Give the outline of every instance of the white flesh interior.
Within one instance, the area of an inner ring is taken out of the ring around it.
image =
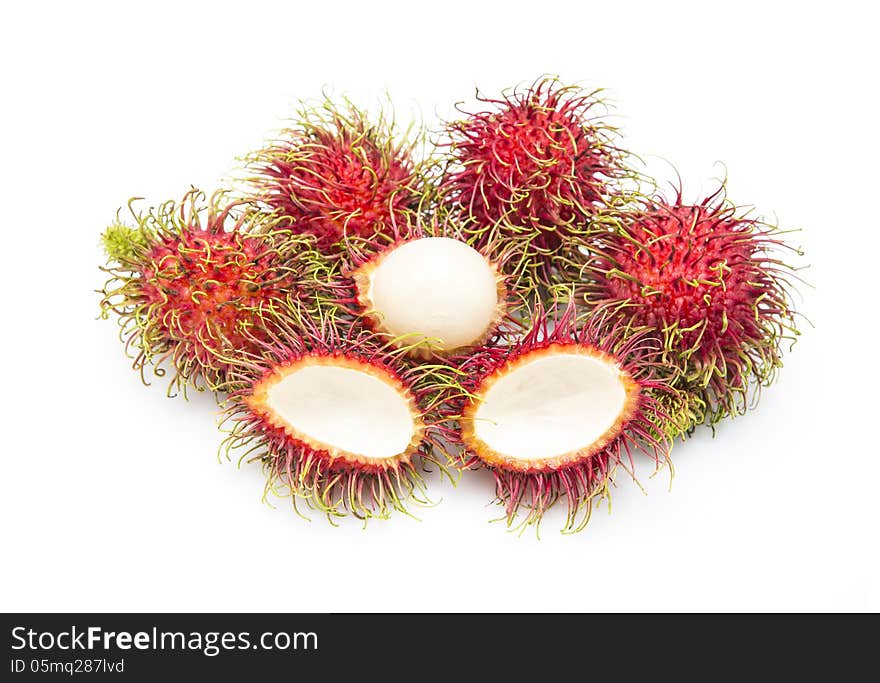
[[[267,393],[267,406],[298,432],[324,445],[367,458],[387,458],[402,454],[412,439],[415,425],[408,402],[396,389],[371,374],[351,368],[315,365],[301,367],[270,387]]]
[[[493,383],[474,415],[474,433],[494,452],[516,460],[531,461],[558,456],[589,447],[612,427],[623,410],[626,400],[626,393],[618,367],[586,355],[563,353],[541,357],[521,365]]]
[[[407,335],[405,343],[421,341],[426,338],[440,340],[431,344],[442,351],[472,344],[482,337],[492,323],[498,303],[496,276],[491,266],[481,254],[461,241],[448,238],[424,238],[406,243],[385,256],[373,273],[369,297],[386,330],[395,336]]]

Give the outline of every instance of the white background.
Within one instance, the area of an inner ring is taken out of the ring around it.
[[[0,476],[0,610],[878,610],[877,285],[878,274],[876,25],[865,3],[590,3],[584,2],[268,3],[16,3],[5,8],[0,38],[2,218],[0,224],[3,289],[3,470]],[[211,190],[290,113],[297,98],[318,96],[325,85],[370,106],[387,87],[404,119],[419,111],[431,125],[479,86],[489,94],[547,72],[609,89],[627,144],[668,179],[675,164],[692,199],[727,167],[731,197],[802,231],[791,238],[806,250],[811,265],[801,307],[811,322],[757,411],[676,447],[673,490],[666,475],[644,481],[647,496],[621,477],[610,516],[600,509],[584,534],[561,537],[550,518],[539,541],[530,532],[519,538],[494,523],[489,478],[470,474],[457,489],[433,487],[443,503],[411,519],[332,528],[318,515],[310,523],[261,503],[260,471],[218,462],[214,404],[208,395],[189,402],[166,399],[163,386],[143,387],[123,356],[113,322],[97,320],[101,230],[132,194],[158,201],[179,196],[193,183]]]

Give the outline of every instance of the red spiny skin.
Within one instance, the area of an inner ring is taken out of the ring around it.
[[[243,449],[249,454],[258,452],[272,489],[280,487],[290,493],[295,508],[298,498],[331,518],[351,514],[360,519],[385,518],[394,510],[404,511],[407,504],[425,499],[425,484],[419,471],[427,462],[442,469],[447,465],[446,444],[454,437],[436,405],[438,395],[448,387],[452,373],[438,366],[420,366],[404,363],[402,352],[386,345],[380,337],[356,325],[343,324],[329,316],[319,321],[301,313],[294,319],[285,314],[267,320],[263,338],[256,340],[256,354],[230,370],[231,383],[238,389],[230,393],[226,405],[229,427],[225,444],[227,451]],[[353,453],[331,452],[310,443],[307,436],[291,432],[293,427],[278,421],[265,401],[266,388],[293,367],[315,364],[360,370],[391,384],[408,402],[415,425],[412,441],[402,454],[379,460],[371,460]]]
[[[283,298],[285,289],[294,286],[289,277],[278,279],[279,264],[274,262],[274,254],[258,239],[238,233],[196,229],[176,235],[166,235],[148,249],[141,271],[142,280],[141,293],[158,325],[171,340],[186,342],[203,365],[211,365],[212,354],[224,348],[247,349],[251,322],[247,311],[265,307],[274,299]]]
[[[539,231],[532,238],[535,247],[544,250],[557,250],[563,238],[589,218],[606,193],[608,179],[615,174],[615,155],[605,140],[605,133],[589,112],[598,102],[589,95],[583,95],[544,79],[524,92],[516,92],[502,100],[480,100],[494,106],[494,110],[476,113],[450,126],[451,148],[456,165],[444,180],[445,192],[474,222],[477,229],[486,230],[500,221],[515,227]]]
[[[706,341],[716,340],[721,347],[741,344],[742,337],[755,337],[758,333],[753,313],[755,304],[765,291],[768,279],[754,267],[754,257],[759,244],[750,239],[751,222],[733,220],[707,207],[680,205],[657,207],[634,222],[629,230],[633,242],[623,241],[614,256],[618,268],[632,278],[610,278],[607,282],[608,294],[615,299],[628,299],[638,304],[638,317],[641,324],[662,329],[674,324],[680,328],[683,347],[690,348],[697,344],[701,334]],[[709,342],[700,351],[713,347]]]
[[[393,233],[399,225],[405,225],[404,215],[418,204],[414,167],[406,151],[396,147],[389,141],[382,141],[362,122],[356,122],[359,130],[338,122],[335,130],[319,128],[295,132],[287,139],[257,155],[258,176],[255,180],[267,204],[291,221],[298,230],[316,236],[318,248],[327,251],[346,237],[370,238],[378,233]]]
[[[102,316],[118,315],[121,340],[146,384],[145,372],[150,365],[158,378],[164,376],[169,368],[173,371],[168,392],[170,396],[188,388],[226,390],[226,376],[234,355],[254,352],[253,342],[261,337],[261,315],[302,300],[318,276],[320,256],[312,249],[312,238],[277,228],[274,218],[259,212],[241,202],[230,202],[225,193],[217,192],[209,198],[194,187],[179,201],[167,201],[144,212],[129,206],[138,227],[132,228],[118,222],[108,228],[102,239],[110,261],[103,270],[111,276],[102,290]]]
[[[717,200],[722,194],[717,193],[698,205],[660,201],[624,219],[623,230],[599,235],[591,248],[596,255],[591,266],[596,275],[586,286],[586,298],[634,324],[657,330],[670,354],[683,366],[686,382],[694,384],[717,418],[735,411],[733,393],[742,397],[752,376],[764,383],[779,365],[779,342],[791,327],[792,316],[785,278],[788,269],[768,253],[781,244],[771,236],[769,228],[755,220],[737,217],[735,207]]]
[[[662,377],[669,372],[660,361],[657,344],[643,333],[627,334],[624,327],[601,316],[592,316],[586,324],[579,325],[574,306],[570,303],[564,310],[549,314],[537,306],[528,332],[509,345],[486,347],[466,356],[451,359],[462,375],[463,399],[449,403],[450,415],[464,423],[459,433],[464,449],[462,467],[487,467],[494,474],[497,499],[504,506],[508,525],[513,525],[521,510],[527,510],[521,525],[538,524],[548,508],[562,498],[567,508],[564,532],[581,531],[588,521],[593,497],[607,495],[606,487],[617,465],[623,461],[632,472],[634,452],[641,451],[659,465],[668,459],[670,444],[668,435],[677,416],[670,414],[661,403],[666,402],[678,409],[677,394]],[[552,353],[556,347],[573,345],[587,348],[590,354],[616,359],[621,369],[636,387],[629,413],[615,426],[616,434],[598,450],[563,465],[540,465],[536,470],[503,465],[485,458],[469,436],[473,431],[468,424],[470,410],[486,382],[498,375],[503,375],[520,357],[541,351]]]

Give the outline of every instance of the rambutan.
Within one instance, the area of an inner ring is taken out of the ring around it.
[[[277,227],[275,220],[229,200],[221,191],[207,200],[205,194],[193,188],[180,202],[169,201],[142,213],[129,204],[136,228],[117,221],[106,230],[102,238],[110,263],[104,270],[111,276],[102,291],[102,316],[106,318],[112,312],[119,316],[120,336],[146,383],[145,369],[152,365],[155,376],[164,377],[166,361],[173,371],[168,395],[188,387],[217,390],[223,383],[230,353],[247,347],[260,331],[253,328],[256,313],[288,306],[288,299],[298,299],[322,267],[310,239]]]
[[[405,350],[386,345],[381,338],[359,326],[339,323],[330,312],[311,317],[298,310],[293,317],[276,317],[264,323],[265,336],[259,340],[257,354],[242,354],[230,377],[238,389],[229,395],[225,423],[228,436],[224,443],[227,455],[244,448],[244,459],[261,461],[268,476],[267,491],[290,496],[296,510],[298,499],[332,519],[349,514],[361,519],[384,518],[395,510],[406,513],[409,502],[428,503],[421,469],[434,466],[445,472],[450,460],[443,445],[452,437],[438,409],[455,377],[449,369],[439,365],[412,365],[404,362]]]
[[[576,281],[575,296],[591,308],[632,329],[645,329],[661,339],[665,362],[676,368],[675,386],[691,396],[689,404],[694,412],[691,426],[705,422],[713,424],[725,417],[744,413],[758,397],[761,387],[772,383],[782,363],[782,343],[798,336],[791,296],[792,269],[781,260],[780,252],[789,249],[780,239],[780,231],[740,210],[727,199],[723,183],[715,193],[696,204],[683,203],[680,189],[671,202],[658,196],[639,209],[619,215],[613,229],[597,232],[585,243],[586,261],[568,277]]]
[[[399,136],[395,121],[383,113],[372,120],[347,100],[340,106],[326,98],[320,106],[304,105],[295,122],[267,147],[251,155],[247,161],[253,175],[250,180],[255,196],[294,230],[315,236],[318,248],[330,257],[344,253],[347,243],[358,245],[399,239],[407,218],[422,202],[422,176],[413,155],[419,138],[407,132]]]
[[[484,98],[477,92],[477,99],[488,107],[447,125],[451,158],[439,191],[445,205],[467,223],[477,246],[494,245],[515,246],[520,256],[508,261],[517,276],[524,274],[546,283],[553,265],[553,257],[563,248],[567,237],[583,231],[598,208],[615,189],[613,184],[630,173],[624,168],[622,151],[614,145],[615,131],[603,120],[604,104],[598,97],[599,91],[589,92],[574,86],[566,86],[552,78],[541,78],[525,89],[515,89],[497,99]]]
[[[506,345],[490,346],[454,361],[461,373],[465,393],[460,402],[450,401],[453,418],[459,420],[464,467],[486,467],[494,474],[497,500],[504,506],[508,526],[513,526],[522,510],[527,511],[519,527],[538,524],[546,511],[561,498],[566,501],[567,511],[563,532],[579,531],[587,524],[595,497],[605,497],[617,465],[633,473],[632,455],[636,450],[647,454],[658,466],[667,460],[670,447],[668,435],[672,418],[661,404],[661,397],[671,406],[676,393],[661,379],[664,369],[658,362],[659,347],[643,334],[625,335],[625,329],[599,317],[578,325],[575,307],[571,303],[559,313],[549,313],[537,306],[528,332]]]
[[[421,236],[384,247],[350,272],[354,287],[353,300],[357,312],[363,315],[368,325],[395,345],[409,347],[411,354],[425,358],[435,355],[444,355],[483,344],[492,336],[507,313],[507,288],[496,264],[462,240],[445,236]]]

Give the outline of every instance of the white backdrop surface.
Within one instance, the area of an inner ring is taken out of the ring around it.
[[[314,611],[373,610],[876,610],[880,605],[878,570],[876,313],[878,221],[875,204],[878,154],[875,20],[868,3],[737,3],[725,8],[700,3],[266,3],[19,3],[5,10],[0,42],[2,227],[4,470],[0,479],[3,560],[0,564],[0,610]],[[234,168],[234,160],[280,126],[299,97],[317,97],[324,86],[371,106],[387,88],[402,120],[419,114],[432,126],[478,86],[490,94],[544,73],[607,88],[627,144],[664,180],[677,168],[691,199],[711,188],[725,163],[731,198],[801,231],[791,237],[811,262],[800,306],[811,322],[757,411],[676,446],[673,487],[666,473],[643,481],[646,494],[621,478],[610,515],[600,508],[585,533],[561,537],[551,516],[538,541],[530,531],[518,538],[494,523],[489,477],[468,474],[457,488],[433,486],[442,503],[412,519],[330,527],[319,515],[305,523],[286,508],[263,505],[261,472],[217,461],[216,406],[209,396],[169,401],[160,385],[144,388],[122,353],[113,323],[97,320],[101,254],[97,235],[133,194],[157,201],[179,196],[192,184],[213,190]]]

